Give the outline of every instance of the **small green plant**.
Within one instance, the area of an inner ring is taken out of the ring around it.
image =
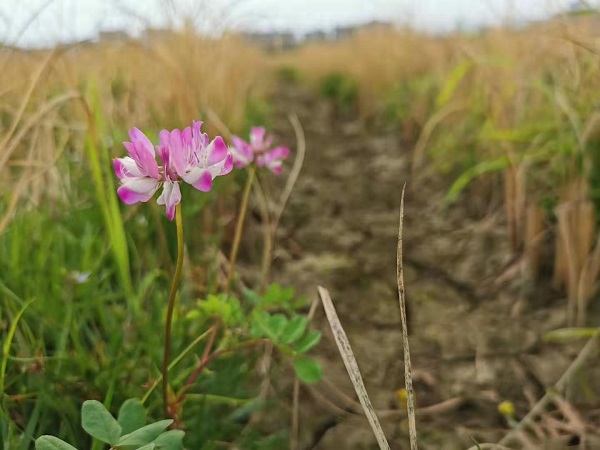
[[[348,115],[356,108],[359,94],[358,83],[355,79],[348,75],[337,72],[333,72],[324,76],[319,83],[319,90],[322,96],[333,102],[339,114],[344,115]]]
[[[146,412],[140,400],[136,399],[129,399],[123,403],[119,411],[118,418],[114,418],[101,402],[94,400],[84,401],[81,411],[81,426],[90,436],[99,441],[110,445],[112,450],[182,450],[183,444],[184,430],[166,430],[174,421],[169,419],[146,424]],[[55,436],[45,435],[38,438],[35,443],[36,450],[76,450],[76,448]]]
[[[301,78],[301,75],[299,69],[293,66],[289,65],[283,65],[278,68],[277,72],[277,76],[280,81],[287,83],[291,85],[297,85]]]

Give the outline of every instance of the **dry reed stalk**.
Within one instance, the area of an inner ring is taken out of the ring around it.
[[[595,257],[590,255],[592,248],[595,232],[595,222],[593,205],[588,199],[588,185],[586,180],[578,179],[564,187],[560,202],[555,211],[558,221],[557,257],[563,258],[556,261],[554,280],[557,286],[565,285],[568,299],[568,324],[581,323],[585,322],[585,309],[588,299],[593,295],[596,279],[592,279],[592,275],[598,275],[597,263],[593,261]]]
[[[409,425],[409,433],[411,450],[418,450],[415,411],[415,404],[412,379],[412,373],[406,312],[406,305],[403,272],[403,228],[405,184],[402,189],[399,219],[399,226],[397,252],[397,280],[403,340],[404,361],[405,383],[405,387],[407,394],[407,410]]]
[[[534,203],[530,203],[526,209],[526,223],[525,230],[524,247],[527,275],[530,280],[535,281],[538,279],[540,268],[543,237],[545,233],[544,213],[540,207]]]
[[[526,163],[522,161],[514,165],[512,164],[504,171],[505,179],[505,207],[512,248],[515,252],[520,250],[523,244],[525,229],[526,182],[525,184]]]
[[[585,326],[586,318],[586,313],[589,301],[597,291],[597,281],[600,274],[600,236],[598,236],[596,240],[596,244],[594,249],[585,263],[581,271],[577,288],[577,310],[576,325],[580,327]]]
[[[381,450],[391,450],[366,390],[358,365],[347,336],[340,321],[328,291],[319,285],[318,292],[338,348],[365,414]]]

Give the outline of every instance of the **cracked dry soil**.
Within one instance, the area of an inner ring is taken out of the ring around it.
[[[579,345],[547,344],[541,338],[547,332],[566,325],[566,305],[560,293],[551,291],[548,280],[542,280],[533,293],[524,293],[519,276],[500,277],[516,258],[511,251],[501,205],[481,198],[480,192],[469,192],[445,212],[439,207],[451,180],[429,173],[410,178],[411,145],[401,141],[399,132],[379,125],[337,118],[329,105],[306,92],[286,87],[278,93],[275,132],[282,142],[295,143],[294,131],[286,118],[288,111],[296,112],[305,131],[307,148],[305,163],[278,230],[272,280],[293,287],[300,293],[315,299],[318,284],[328,288],[350,340],[368,391],[393,449],[408,448],[407,420],[394,392],[404,386],[402,343],[396,284],[396,252],[401,186],[407,181],[404,232],[404,262],[412,362],[419,415],[417,421],[421,449],[465,449],[477,442],[495,442],[507,432],[507,424],[496,408],[503,399],[513,401],[519,418],[529,410],[531,400],[542,396],[545,388],[555,383],[577,353]],[[320,304],[312,321],[313,328],[323,331],[323,339],[314,353],[323,366],[326,379],[316,385],[300,387],[298,450],[376,449],[376,442],[360,409]],[[292,387],[291,376],[274,386],[280,400],[276,413],[266,418],[266,428],[290,427]],[[253,229],[260,240],[259,226]]]

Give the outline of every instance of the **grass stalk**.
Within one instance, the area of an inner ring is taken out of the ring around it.
[[[407,394],[407,410],[409,425],[409,430],[410,446],[411,450],[418,450],[415,411],[415,406],[410,355],[406,311],[405,292],[403,274],[403,254],[402,250],[403,238],[403,226],[405,186],[404,184],[402,191],[400,211],[397,256],[397,279],[402,330],[405,372],[405,386]]]
[[[168,393],[168,370],[170,358],[172,320],[176,295],[183,264],[184,243],[183,238],[183,225],[181,207],[180,203],[176,207],[177,248],[177,261],[175,271],[172,282],[167,308],[167,312],[165,329],[164,352],[162,371],[162,388],[165,417],[168,417],[169,408]]]
[[[229,260],[230,264],[228,272],[225,290],[226,295],[229,293],[235,267],[242,232],[251,190],[255,177],[255,167],[252,165],[249,170],[248,177],[244,189],[242,201],[235,231],[234,239]]]

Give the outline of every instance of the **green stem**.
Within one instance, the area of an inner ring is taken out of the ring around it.
[[[226,285],[226,294],[229,293],[231,283],[233,275],[242,232],[251,190],[255,175],[255,167],[251,165],[249,172],[244,191],[241,205],[235,231],[234,239],[229,260],[230,265]]]
[[[168,367],[168,371],[170,371],[201,341],[208,336],[211,331],[210,329],[205,332],[199,336],[193,341],[177,356],[170,363]],[[144,404],[147,400],[156,387],[162,382],[162,374],[157,378],[152,385],[144,395],[141,400],[141,403]]]
[[[170,357],[171,343],[171,337],[172,319],[177,291],[183,263],[183,252],[184,248],[182,215],[181,210],[181,204],[177,204],[176,209],[177,247],[177,260],[176,267],[171,286],[167,309],[164,346],[164,356],[162,370],[162,379],[164,411],[165,417],[168,417],[169,408],[168,395],[168,369]]]

